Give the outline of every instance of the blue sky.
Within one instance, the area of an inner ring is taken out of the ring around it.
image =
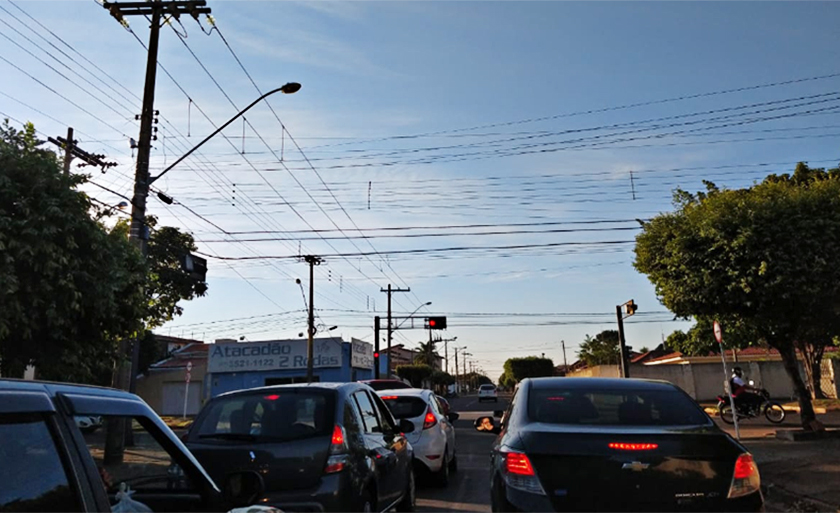
[[[395,294],[395,311],[408,313],[427,300],[434,304],[420,312],[448,314],[453,336],[495,380],[506,357],[544,353],[562,364],[561,339],[566,341],[570,361],[584,336],[614,327],[614,306],[632,298],[642,306],[626,330],[629,345],[653,347],[679,326],[657,301],[651,284],[631,267],[635,220],[668,210],[674,187],[696,190],[706,178],[728,187],[743,187],[771,172],[788,172],[798,160],[829,166],[840,161],[837,84],[840,76],[665,102],[661,100],[840,73],[837,3],[429,2],[280,2],[210,1],[220,31],[263,92],[292,80],[304,84],[300,93],[269,100],[288,133],[264,104],[248,112],[249,128],[238,122],[155,185],[183,205],[167,206],[153,198],[148,207],[161,221],[193,232],[203,253],[228,257],[294,256],[299,252],[319,254],[566,243],[574,245],[512,250],[332,257],[316,273],[316,304],[322,324],[340,326],[336,333],[372,340],[372,316],[384,312],[386,284],[411,287],[412,294]],[[70,123],[85,150],[105,154],[121,165],[102,174],[94,170],[88,192],[102,202],[115,203],[130,193],[134,162],[127,138],[137,136],[146,53],[134,37],[93,1],[21,1],[0,3],[0,113],[17,121],[30,120],[43,135],[61,136]],[[178,84],[159,71],[155,101],[161,115],[152,168],[159,171],[214,129],[202,112],[217,126],[259,95],[216,32],[207,35],[187,16],[175,28],[231,99],[226,99],[171,28],[162,30],[160,61]],[[210,261],[210,295],[185,305],[185,313],[161,332],[207,339],[246,336],[249,340],[294,337],[305,329],[304,304],[294,278],[308,279],[306,265],[291,258]],[[430,229],[366,234],[462,234],[442,237],[341,239],[362,229],[414,226]],[[514,223],[557,223],[514,227],[443,229],[443,225],[508,225]],[[413,344],[427,336],[420,330],[399,332],[394,341]],[[148,23],[135,18],[129,24],[142,41],[148,40]],[[463,233],[526,230],[540,232],[474,236]],[[35,23],[28,14],[71,46],[66,46]],[[300,230],[334,230],[320,237]]]

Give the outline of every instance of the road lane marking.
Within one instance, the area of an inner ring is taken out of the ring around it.
[[[422,499],[418,498],[415,503],[419,507],[424,507],[433,508],[437,511],[457,511],[483,513],[490,512],[491,510],[490,505],[470,503],[445,501],[441,500],[427,499]]]

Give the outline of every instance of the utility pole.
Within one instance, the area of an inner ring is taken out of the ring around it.
[[[564,364],[564,375],[568,374],[568,365],[567,361],[565,344],[564,340],[561,340],[562,350],[563,348]]]
[[[395,290],[390,283],[386,289],[381,289],[381,292],[387,293],[388,300],[387,311],[387,346],[389,357],[386,376],[387,378],[391,378],[391,364],[390,355],[393,329],[392,322],[392,294],[398,292],[410,292],[410,288],[402,289],[396,288]]]
[[[315,333],[314,310],[314,267],[321,264],[324,260],[317,256],[308,255],[303,257],[304,261],[310,266],[309,287],[308,335],[307,354],[307,383],[312,383],[314,371],[314,337]]]
[[[629,378],[629,357],[626,344],[623,321],[625,317],[629,317],[633,315],[639,307],[632,299],[624,304],[616,306],[616,312],[618,327],[619,340],[621,376],[625,378]]]
[[[79,166],[91,165],[90,166],[100,167],[103,173],[109,168],[117,166],[117,163],[104,161],[105,156],[98,154],[91,154],[80,149],[77,145],[77,141],[73,139],[74,128],[68,126],[67,138],[57,137],[58,138],[48,137],[48,142],[52,143],[65,151],[64,164],[63,170],[65,175],[70,175],[71,161],[76,157],[84,162]]]
[[[460,349],[456,347],[455,349],[454,347],[455,369],[455,375],[456,393],[460,393],[458,382],[458,373],[459,375],[458,366],[458,349]]]
[[[73,138],[74,130],[72,127],[68,127],[66,140],[67,142],[65,149],[65,156],[63,166],[63,170],[65,175],[69,175],[72,157],[72,150],[76,142]]]
[[[375,364],[374,375],[375,379],[380,379],[380,361],[381,357],[380,350],[380,338],[381,320],[380,316],[374,316],[374,349],[375,355],[379,355],[375,360]],[[390,368],[390,352],[388,355],[388,364]]]
[[[149,165],[154,119],[154,100],[159,36],[162,17],[164,13],[177,19],[181,14],[189,14],[196,18],[200,14],[208,14],[212,11],[206,7],[206,0],[183,1],[166,0],[156,0],[149,2],[127,2],[121,3],[103,2],[103,7],[124,26],[129,26],[124,16],[141,16],[149,18],[151,22],[142,110],[140,115],[141,125],[139,139],[134,191],[132,201],[131,224],[129,239],[140,251],[145,260],[147,252],[147,243],[148,235],[145,226],[145,212],[149,186]],[[119,463],[123,461],[126,432],[131,428],[121,419],[112,419],[116,422],[109,422],[104,459],[106,464]],[[137,358],[128,354],[128,340],[121,340],[119,346],[118,361],[113,378],[113,386],[127,391],[130,387],[131,376],[137,363]],[[130,355],[130,365],[124,360]],[[134,340],[135,346],[140,341]]]

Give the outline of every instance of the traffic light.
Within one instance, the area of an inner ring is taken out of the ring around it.
[[[425,328],[432,330],[442,330],[447,328],[447,318],[444,316],[440,316],[438,317],[433,317],[425,318]]]
[[[626,303],[625,302],[624,308],[626,318],[627,317],[631,316],[637,311],[638,307],[638,306],[631,298],[631,300]]]

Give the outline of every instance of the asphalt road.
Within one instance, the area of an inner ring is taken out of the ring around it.
[[[490,512],[489,489],[490,478],[489,463],[490,449],[495,435],[474,431],[473,422],[482,413],[492,414],[493,410],[505,409],[509,403],[505,397],[500,397],[498,403],[487,402],[479,403],[476,396],[467,396],[449,400],[452,410],[460,414],[461,418],[455,422],[456,432],[456,450],[458,457],[458,472],[452,475],[449,486],[445,488],[439,488],[432,484],[421,482],[418,487],[417,511]]]

